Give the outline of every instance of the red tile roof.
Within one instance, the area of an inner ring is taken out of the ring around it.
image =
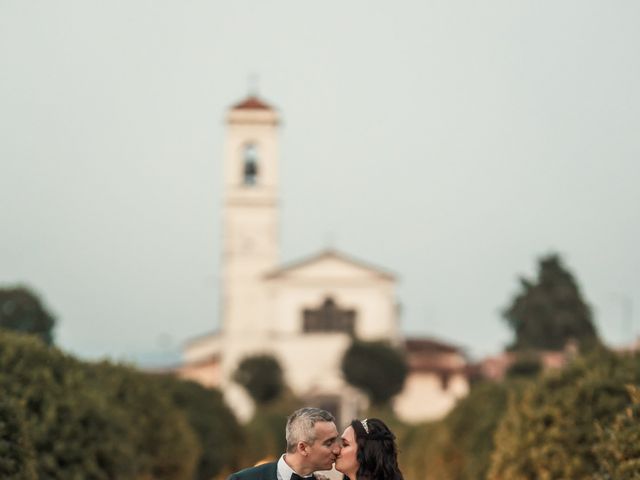
[[[250,96],[238,103],[233,106],[232,109],[237,109],[260,110],[272,110],[273,108],[269,105],[257,97],[250,94]]]
[[[410,337],[405,340],[405,347],[409,353],[459,353],[463,354],[463,348],[438,340],[430,338],[420,338]]]

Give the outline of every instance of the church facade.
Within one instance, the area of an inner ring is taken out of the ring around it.
[[[335,250],[324,250],[299,261],[284,265],[279,264],[279,213],[278,112],[259,98],[251,96],[230,108],[226,121],[227,131],[224,156],[224,188],[222,213],[221,302],[221,325],[219,331],[194,338],[185,344],[179,375],[222,390],[226,400],[242,421],[251,417],[254,406],[245,391],[232,381],[232,376],[242,358],[258,354],[270,354],[278,359],[283,368],[286,382],[293,392],[307,403],[330,409],[343,419],[356,417],[366,405],[365,396],[344,381],[340,366],[342,357],[354,337],[363,340],[386,340],[406,351],[410,370],[404,390],[395,400],[394,407],[400,418],[411,422],[439,418],[451,409],[456,400],[467,393],[466,357],[459,348],[430,339],[406,339],[400,331],[395,276],[386,270]]]

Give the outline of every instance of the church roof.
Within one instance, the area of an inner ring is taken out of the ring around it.
[[[326,249],[316,254],[307,257],[284,265],[266,274],[266,278],[276,278],[291,272],[326,259],[334,259],[372,272],[386,279],[396,281],[396,275],[387,270],[364,261],[355,258],[349,255],[333,249]]]
[[[233,110],[239,109],[250,110],[273,110],[273,108],[261,99],[254,95],[250,95],[240,102],[232,106]]]
[[[409,353],[451,353],[462,352],[464,348],[442,341],[427,337],[407,337],[405,340],[405,347]]]
[[[183,342],[185,346],[195,346],[195,345],[208,342],[215,338],[219,337],[221,333],[220,330],[214,330],[189,338]]]
[[[460,347],[438,340],[431,338],[420,338],[410,337],[405,340],[404,344],[409,368],[411,372],[427,372],[436,373],[445,377],[451,374],[464,372],[468,367],[468,362],[464,350]]]

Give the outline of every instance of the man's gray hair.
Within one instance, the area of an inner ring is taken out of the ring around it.
[[[302,441],[309,444],[313,444],[316,439],[314,425],[318,422],[335,422],[334,416],[330,413],[324,410],[317,408],[306,407],[297,410],[288,417],[286,427],[286,434],[287,452],[291,453],[295,452],[298,443]]]

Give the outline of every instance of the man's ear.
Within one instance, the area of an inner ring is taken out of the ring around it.
[[[304,456],[308,456],[309,452],[308,450],[309,446],[304,442],[300,441],[297,445],[297,452]]]

